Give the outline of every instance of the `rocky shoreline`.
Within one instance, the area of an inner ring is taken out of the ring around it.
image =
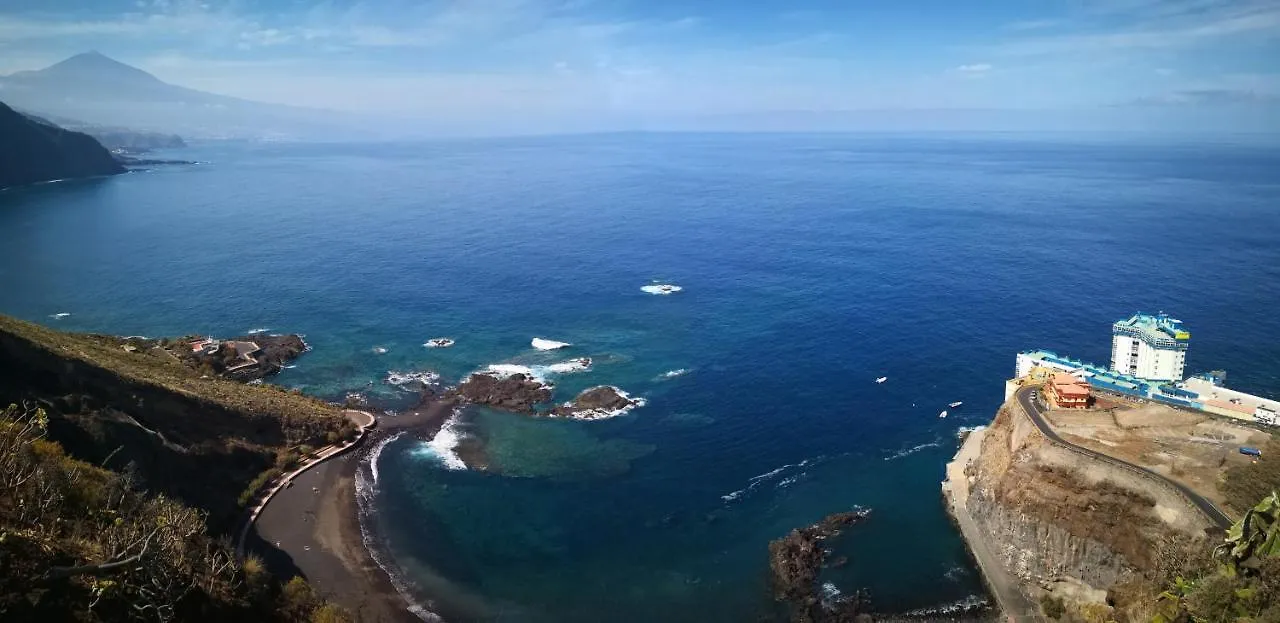
[[[871,621],[872,617],[868,614],[869,602],[864,592],[856,592],[849,596],[824,597],[819,577],[824,568],[846,564],[848,559],[841,558],[829,562],[830,552],[824,545],[827,539],[839,535],[845,528],[864,521],[871,512],[865,508],[835,513],[810,526],[794,529],[787,535],[769,543],[769,558],[775,600],[787,605],[790,611],[790,620],[796,623],[816,623],[858,621]]]

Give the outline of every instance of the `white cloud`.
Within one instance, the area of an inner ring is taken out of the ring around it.
[[[956,67],[956,71],[968,74],[979,74],[987,72],[994,68],[992,65],[987,63],[976,63],[972,64],[966,64]]]
[[[1115,6],[1109,6],[1102,22],[1097,22],[1098,16],[1085,15],[1078,18],[1073,25],[1077,33],[1017,38],[985,48],[988,53],[1018,56],[1054,56],[1108,52],[1136,49],[1168,49],[1188,47],[1233,37],[1262,36],[1274,37],[1280,34],[1280,5],[1273,1],[1226,2],[1222,0],[1191,0],[1180,2],[1157,2],[1153,0],[1129,0],[1118,3],[1129,11],[1120,13]],[[1122,20],[1125,25],[1104,27],[1098,24],[1112,24]]]

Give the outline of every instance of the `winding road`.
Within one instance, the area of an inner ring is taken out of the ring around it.
[[[1085,455],[1138,473],[1173,487],[1216,525],[1225,530],[1233,524],[1232,520],[1210,501],[1187,487],[1152,470],[1095,451],[1069,442],[1061,438],[1044,419],[1042,409],[1032,396],[1035,392],[1034,388],[1023,388],[1017,391],[1018,401],[1026,413],[1041,432],[1053,442]]]

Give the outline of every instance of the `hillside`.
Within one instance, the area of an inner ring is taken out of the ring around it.
[[[4,139],[0,144],[0,189],[46,181],[124,173],[124,169],[101,144],[88,135],[41,123],[27,117],[0,102],[0,134]]]
[[[49,420],[44,410],[12,406],[0,410],[0,621],[258,621],[339,623],[350,619],[343,610],[320,601],[306,583],[296,577],[283,586],[268,575],[260,559],[236,560],[227,544],[207,535],[203,514],[168,498],[147,493],[130,473],[122,476],[67,456],[59,445],[47,440]]]
[[[209,527],[216,533],[229,533],[239,519],[246,490],[264,473],[297,459],[297,455],[353,433],[353,427],[342,415],[339,407],[270,385],[249,385],[203,374],[183,364],[163,349],[146,347],[146,343],[108,336],[64,333],[0,315],[0,404],[34,404],[47,411],[49,439],[60,443],[72,456],[112,470],[129,472],[153,492],[164,493],[209,514]]]

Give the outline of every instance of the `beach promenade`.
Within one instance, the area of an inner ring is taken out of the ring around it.
[[[979,454],[986,430],[984,426],[969,433],[956,456],[946,467],[947,478],[943,483],[943,491],[949,511],[959,526],[965,541],[1003,618],[1008,621],[1043,621],[1038,608],[1019,589],[1018,580],[1006,570],[985,533],[979,527],[968,510],[967,503],[970,491],[966,468]]]
[[[287,487],[297,477],[312,468],[359,445],[376,423],[376,417],[367,412],[356,410],[345,410],[343,414],[358,426],[358,432],[354,439],[321,448],[308,458],[303,459],[295,469],[270,483],[265,493],[259,496],[256,502],[249,510],[237,535],[236,544],[237,558],[244,559],[246,539],[250,530],[273,497],[281,490]]]

